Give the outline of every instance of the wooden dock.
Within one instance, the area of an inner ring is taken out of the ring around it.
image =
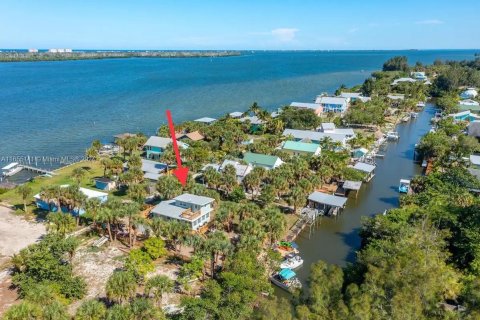
[[[318,216],[322,215],[323,212],[315,210],[307,210],[309,211],[304,213],[302,209],[302,215],[300,219],[296,221],[296,223],[292,226],[288,232],[288,234],[286,237],[286,241],[294,241],[306,226],[310,226],[310,236],[311,234],[312,228],[315,224],[317,220]],[[308,208],[304,208],[304,210],[306,209]]]
[[[51,175],[56,175],[56,173],[55,172],[44,169],[39,168],[27,165],[22,164],[18,165],[23,169],[21,170],[26,170],[42,174]]]

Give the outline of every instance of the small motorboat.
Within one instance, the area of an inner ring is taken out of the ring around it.
[[[398,132],[392,131],[390,131],[386,133],[387,140],[397,140],[399,139],[399,135]]]
[[[285,269],[295,269],[303,265],[303,259],[298,255],[294,254],[290,254],[288,255],[287,255],[284,261],[280,264],[280,268]]]
[[[418,102],[416,106],[418,106],[416,107],[422,108],[426,106],[426,103],[424,102],[420,102],[419,103]]]
[[[411,191],[410,185],[411,181],[410,180],[402,179],[400,181],[399,189],[398,187],[399,193],[404,193],[408,194],[412,192]]]
[[[302,288],[302,285],[298,278],[297,279],[296,274],[293,270],[286,268],[285,269],[281,269],[280,271],[273,274],[270,278],[271,282],[281,288],[291,293]]]
[[[410,114],[411,118],[415,119],[416,118],[418,117],[418,113],[416,112],[411,112]]]

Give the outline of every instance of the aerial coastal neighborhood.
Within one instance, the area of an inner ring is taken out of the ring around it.
[[[424,212],[439,197],[454,197],[436,189],[439,182],[461,194],[465,201],[452,198],[450,205],[461,211],[478,209],[480,192],[480,114],[478,90],[466,79],[450,79],[452,67],[474,70],[471,62],[408,66],[405,57],[394,57],[385,63],[382,71],[375,72],[362,84],[348,88],[343,85],[333,94],[321,93],[309,102],[294,102],[274,110],[268,110],[254,103],[247,110],[231,112],[217,118],[210,115],[175,124],[175,135],[171,135],[167,125],[160,126],[155,135],[147,136],[141,133],[121,133],[114,136],[111,143],[103,144],[96,139],[85,152],[86,159],[68,166],[49,171],[23,163],[11,163],[3,167],[0,198],[2,206],[47,225],[37,236],[45,238],[37,243],[27,243],[13,254],[8,282],[16,290],[4,299],[4,308],[16,308],[20,299],[29,298],[32,281],[43,281],[41,290],[50,290],[65,299],[69,314],[88,314],[93,306],[109,312],[138,297],[156,313],[151,317],[184,317],[199,303],[211,303],[212,286],[240,294],[246,289],[252,296],[242,296],[243,303],[259,311],[263,308],[254,297],[275,295],[270,283],[287,292],[291,297],[308,296],[305,279],[300,278],[296,271],[303,266],[306,257],[295,239],[309,237],[324,220],[341,217],[350,204],[362,203],[362,190],[370,190],[378,176],[378,161],[388,163],[387,148],[405,139],[397,128],[404,126],[416,126],[418,120],[431,116],[428,133],[415,142],[413,161],[422,172],[422,176],[402,177],[394,186],[400,206],[373,218],[379,226],[367,224],[363,232],[369,232],[396,217],[409,216],[408,233],[429,232],[437,235],[435,229],[421,232],[410,208]],[[464,301],[458,289],[450,291],[457,299],[443,299],[437,312],[475,312],[476,308]],[[189,177],[183,186],[173,173],[178,166],[172,141],[177,143],[181,162],[189,168]],[[10,183],[8,179],[24,171],[35,172],[35,177],[21,184]],[[452,267],[442,260],[437,267],[445,271],[439,281],[448,287]],[[229,277],[236,277],[247,289],[230,288]],[[49,259],[49,265],[44,265],[33,252],[39,252]],[[473,259],[458,264],[472,269]],[[402,239],[406,255],[414,253]],[[312,312],[316,312],[306,299],[303,306]],[[456,225],[446,222],[446,227],[456,231]],[[439,210],[451,200],[442,200]],[[37,273],[36,268],[45,269],[45,274]],[[108,301],[107,307],[99,299]],[[1,241],[19,241],[12,238]]]

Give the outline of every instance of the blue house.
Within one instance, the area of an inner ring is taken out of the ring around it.
[[[161,137],[155,136],[151,136],[147,141],[144,146],[145,152],[146,150],[146,155],[147,159],[154,159],[154,160],[158,159],[167,147],[168,145],[172,143],[172,139],[170,138]],[[184,143],[179,141],[177,141],[178,146],[182,148],[186,148],[188,146]]]
[[[54,199],[49,200],[43,199],[40,193],[33,196],[34,197],[37,208],[48,211],[54,212],[58,212],[58,207]],[[97,198],[101,203],[107,201],[108,197],[108,193],[98,191],[84,188],[80,187],[79,190],[82,193],[89,199]],[[79,208],[77,207],[70,210],[65,206],[61,206],[61,211],[65,213],[71,213],[74,215],[81,215],[85,212],[84,208]],[[68,188],[68,185],[62,185],[61,188]]]

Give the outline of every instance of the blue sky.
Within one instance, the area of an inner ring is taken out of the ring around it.
[[[0,5],[0,48],[42,48],[61,47],[78,49],[307,49],[409,49],[480,48],[480,21],[478,14],[480,7],[480,0],[421,0],[413,1],[345,0],[341,1],[305,0],[155,0],[1,0]]]

